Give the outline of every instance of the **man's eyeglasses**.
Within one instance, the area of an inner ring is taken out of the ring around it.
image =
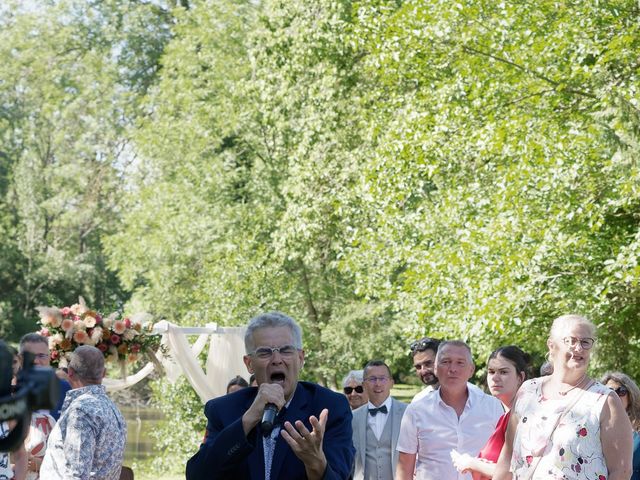
[[[414,342],[410,344],[410,349],[412,353],[421,352],[428,349],[437,350],[438,345],[439,341],[435,339],[427,337],[421,339]]]
[[[285,345],[280,347],[259,347],[254,351],[248,354],[251,356],[254,356],[261,359],[270,359],[276,351],[284,358],[290,358],[294,356],[298,351],[296,347],[292,345]]]
[[[389,377],[384,376],[378,377],[372,376],[364,379],[364,381],[371,383],[374,383],[379,382],[383,384],[387,382],[389,379]]]
[[[628,389],[624,386],[620,386],[614,389],[614,392],[620,397],[625,397],[628,393]]]
[[[563,341],[567,346],[571,347],[575,347],[579,344],[584,350],[588,350],[592,348],[594,344],[595,340],[592,338],[578,338],[571,336],[567,337],[563,337]]]
[[[345,395],[349,395],[353,393],[353,391],[354,391],[359,394],[362,394],[364,390],[363,386],[361,385],[359,385],[355,387],[344,387],[344,391]]]

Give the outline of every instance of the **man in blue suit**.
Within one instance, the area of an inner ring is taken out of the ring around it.
[[[187,463],[186,480],[242,479],[263,480],[294,480],[299,479],[320,480],[347,479],[350,474],[354,456],[354,449],[352,441],[351,410],[344,396],[312,383],[297,381],[304,361],[301,329],[293,319],[279,312],[272,312],[257,316],[250,321],[245,336],[246,354],[243,358],[249,372],[255,375],[258,387],[251,387],[208,401],[204,409],[208,422],[205,439],[199,450]],[[263,431],[261,423],[266,404],[274,404],[279,412],[271,432]]]

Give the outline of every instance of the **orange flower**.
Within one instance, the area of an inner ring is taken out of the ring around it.
[[[76,343],[83,344],[87,343],[91,339],[90,338],[84,330],[79,330],[73,335],[73,339]]]
[[[67,318],[63,320],[61,324],[61,327],[63,331],[67,332],[73,329],[74,323],[74,322],[71,318]]]
[[[126,329],[126,325],[124,321],[118,320],[114,322],[113,327],[113,331],[118,334],[120,335],[124,333]]]

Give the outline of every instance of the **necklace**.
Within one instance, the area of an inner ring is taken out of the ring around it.
[[[558,394],[561,396],[565,396],[570,392],[578,387],[583,383],[587,376],[586,373],[585,373],[578,383],[577,383],[567,390],[563,391],[560,391],[559,389]]]

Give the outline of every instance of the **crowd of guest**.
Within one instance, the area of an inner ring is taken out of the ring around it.
[[[598,382],[587,374],[592,350],[597,341],[596,326],[583,316],[567,315],[554,319],[547,341],[547,360],[534,379],[529,355],[517,346],[509,345],[495,349],[487,358],[486,393],[471,382],[476,370],[470,345],[460,340],[423,338],[409,344],[408,352],[423,388],[407,405],[393,397],[394,375],[383,359],[370,359],[361,370],[350,370],[342,381],[343,394],[299,379],[305,356],[300,326],[291,318],[276,311],[253,317],[246,329],[244,362],[251,379],[236,376],[228,382],[226,395],[210,400],[204,408],[208,423],[203,443],[186,465],[186,480],[225,479],[347,479],[404,480],[495,479],[640,480],[640,391],[632,378],[620,372],[607,372]],[[119,480],[127,429],[123,418],[101,384],[104,373],[104,354],[94,347],[82,346],[75,350],[60,382],[62,390],[59,405],[50,411],[35,412],[24,444],[14,453],[11,464],[6,454],[0,454],[0,478],[20,480],[85,478]],[[34,333],[24,337],[14,357],[14,375],[17,379],[25,357],[42,366],[49,365],[48,340]],[[0,437],[13,426],[1,422]]]
[[[305,357],[296,322],[281,314],[273,313],[251,320],[247,334],[245,363],[256,376],[258,387],[208,402],[205,411],[209,420],[205,442],[187,465],[187,479],[224,478],[328,478],[392,480],[507,479],[640,480],[640,390],[629,376],[619,372],[608,372],[599,382],[589,377],[587,372],[597,329],[588,319],[575,315],[563,315],[554,321],[547,340],[547,359],[534,379],[530,356],[513,344],[498,348],[488,357],[486,381],[489,395],[470,382],[476,371],[470,346],[460,340],[441,340],[425,337],[410,344],[409,351],[416,374],[424,387],[407,405],[390,396],[395,381],[388,365],[382,360],[370,359],[362,370],[349,370],[342,383],[346,406],[331,391],[296,379]],[[270,402],[279,412],[275,429],[265,433],[259,415]],[[350,409],[350,426],[344,423],[345,408]]]

